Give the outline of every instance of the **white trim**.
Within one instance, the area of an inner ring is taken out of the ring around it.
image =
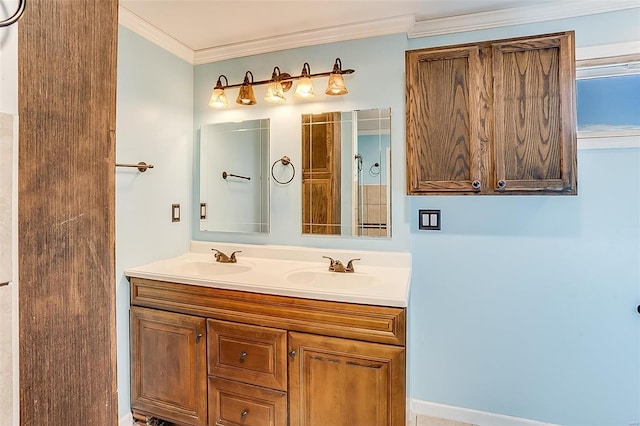
[[[500,414],[487,412],[442,404],[426,401],[411,399],[411,419],[419,415],[423,415],[435,417],[482,426],[557,426],[551,423],[548,423]]]
[[[131,426],[134,424],[134,420],[131,411],[123,416],[119,419],[118,426]]]
[[[193,65],[194,63],[194,51],[190,48],[142,19],[124,7],[119,5],[118,14],[119,24],[136,33],[151,42]]]
[[[596,133],[578,132],[578,137],[577,146],[579,150],[604,149],[640,148],[640,135],[622,136],[616,136],[615,134],[607,133],[600,134]]]
[[[618,56],[622,56],[640,53],[640,41],[633,41],[631,42],[606,44],[577,48],[575,49],[576,55],[576,61],[592,59],[605,58]]]
[[[339,26],[291,34],[286,34],[247,42],[230,44],[228,45],[195,51],[194,56],[194,65],[202,64],[235,58],[289,49],[351,40],[406,32],[411,26],[414,20],[413,16],[402,16],[393,18],[371,21],[349,25]]]
[[[638,8],[638,1],[612,1],[567,2],[560,4],[548,4],[499,10],[420,21],[415,22],[414,26],[408,33],[409,38],[423,37],[470,31],[499,27],[562,19],[634,8]]]

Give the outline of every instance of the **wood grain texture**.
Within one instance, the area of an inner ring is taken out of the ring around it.
[[[408,174],[407,193],[436,192],[473,192],[473,181],[480,182],[481,178],[483,144],[488,143],[486,113],[490,105],[488,81],[484,79],[486,62],[478,47],[470,46],[457,49],[427,49],[407,52],[407,166]]]
[[[206,330],[206,322],[204,318],[136,307],[132,307],[130,312],[131,336],[131,406],[134,411],[145,414],[150,413],[163,419],[195,426],[204,426],[207,422],[207,417]]]
[[[215,376],[285,391],[287,387],[287,335],[286,330],[208,319],[207,324],[208,358],[208,373]]]
[[[405,350],[399,347],[291,332],[289,336],[289,346],[296,354],[289,361],[289,426],[302,426],[331,425],[338,426],[402,426],[406,425],[405,414],[406,393],[405,388]]]
[[[573,32],[406,51],[407,87],[407,193],[411,195],[494,194],[562,194],[573,195],[577,193],[576,169],[575,60]]]
[[[406,337],[406,310],[402,308],[384,307],[286,297],[173,283],[137,278],[131,278],[131,304],[223,320],[270,327],[404,346]]]
[[[302,120],[302,183],[302,234],[340,234],[341,228],[341,122],[340,113],[304,114]]]
[[[496,118],[496,179],[506,181],[505,191],[524,191],[576,193],[577,187],[575,172],[576,167],[575,112],[575,62],[573,56],[573,33],[565,33],[497,43],[493,44],[494,75],[495,85],[494,90]]]
[[[227,380],[214,377],[209,377],[209,405],[210,413],[209,426],[240,426],[244,425],[257,426],[287,426],[287,393]]]
[[[117,398],[115,348],[114,207],[114,173],[117,19],[118,0],[30,0],[19,26],[19,195],[18,226],[20,387],[20,424],[26,426],[83,424],[88,420],[95,424],[113,425],[117,423]]]

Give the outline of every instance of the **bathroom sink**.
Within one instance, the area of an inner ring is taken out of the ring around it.
[[[286,281],[292,284],[307,285],[311,284],[318,288],[342,288],[372,286],[380,283],[381,281],[378,277],[363,273],[356,272],[352,273],[344,273],[332,272],[324,270],[309,269],[311,270],[301,270],[293,271],[285,275]]]
[[[224,275],[236,274],[249,271],[253,268],[247,265],[235,263],[221,263],[213,261],[193,261],[189,262],[185,262],[175,265],[176,272],[189,275],[207,276]]]

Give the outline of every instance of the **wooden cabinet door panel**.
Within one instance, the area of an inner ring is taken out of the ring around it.
[[[289,426],[317,426],[322,425],[343,426],[400,426],[405,424],[405,353],[402,347],[290,332],[289,337],[289,349],[296,352],[294,356],[290,356],[289,369]]]
[[[205,337],[205,319],[192,316],[137,307],[131,307],[131,341],[132,409],[164,419],[184,424],[197,426],[206,425],[207,418],[206,348]]]
[[[470,192],[481,188],[481,171],[484,167],[481,154],[489,140],[490,78],[484,78],[487,74],[484,70],[489,64],[484,52],[474,45],[466,48],[407,52],[407,145],[408,193],[435,192]]]
[[[574,79],[573,38],[571,34],[562,34],[494,44],[493,51],[495,115],[496,113],[495,133],[496,181],[492,184],[497,191],[560,191],[571,192],[576,190],[575,139],[575,114]]]

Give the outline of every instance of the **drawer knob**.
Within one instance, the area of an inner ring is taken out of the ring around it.
[[[239,360],[241,363],[244,362],[247,356],[247,353],[245,352],[241,352],[239,358]]]
[[[246,418],[248,415],[248,409],[245,409],[241,412],[240,417],[242,418]]]

